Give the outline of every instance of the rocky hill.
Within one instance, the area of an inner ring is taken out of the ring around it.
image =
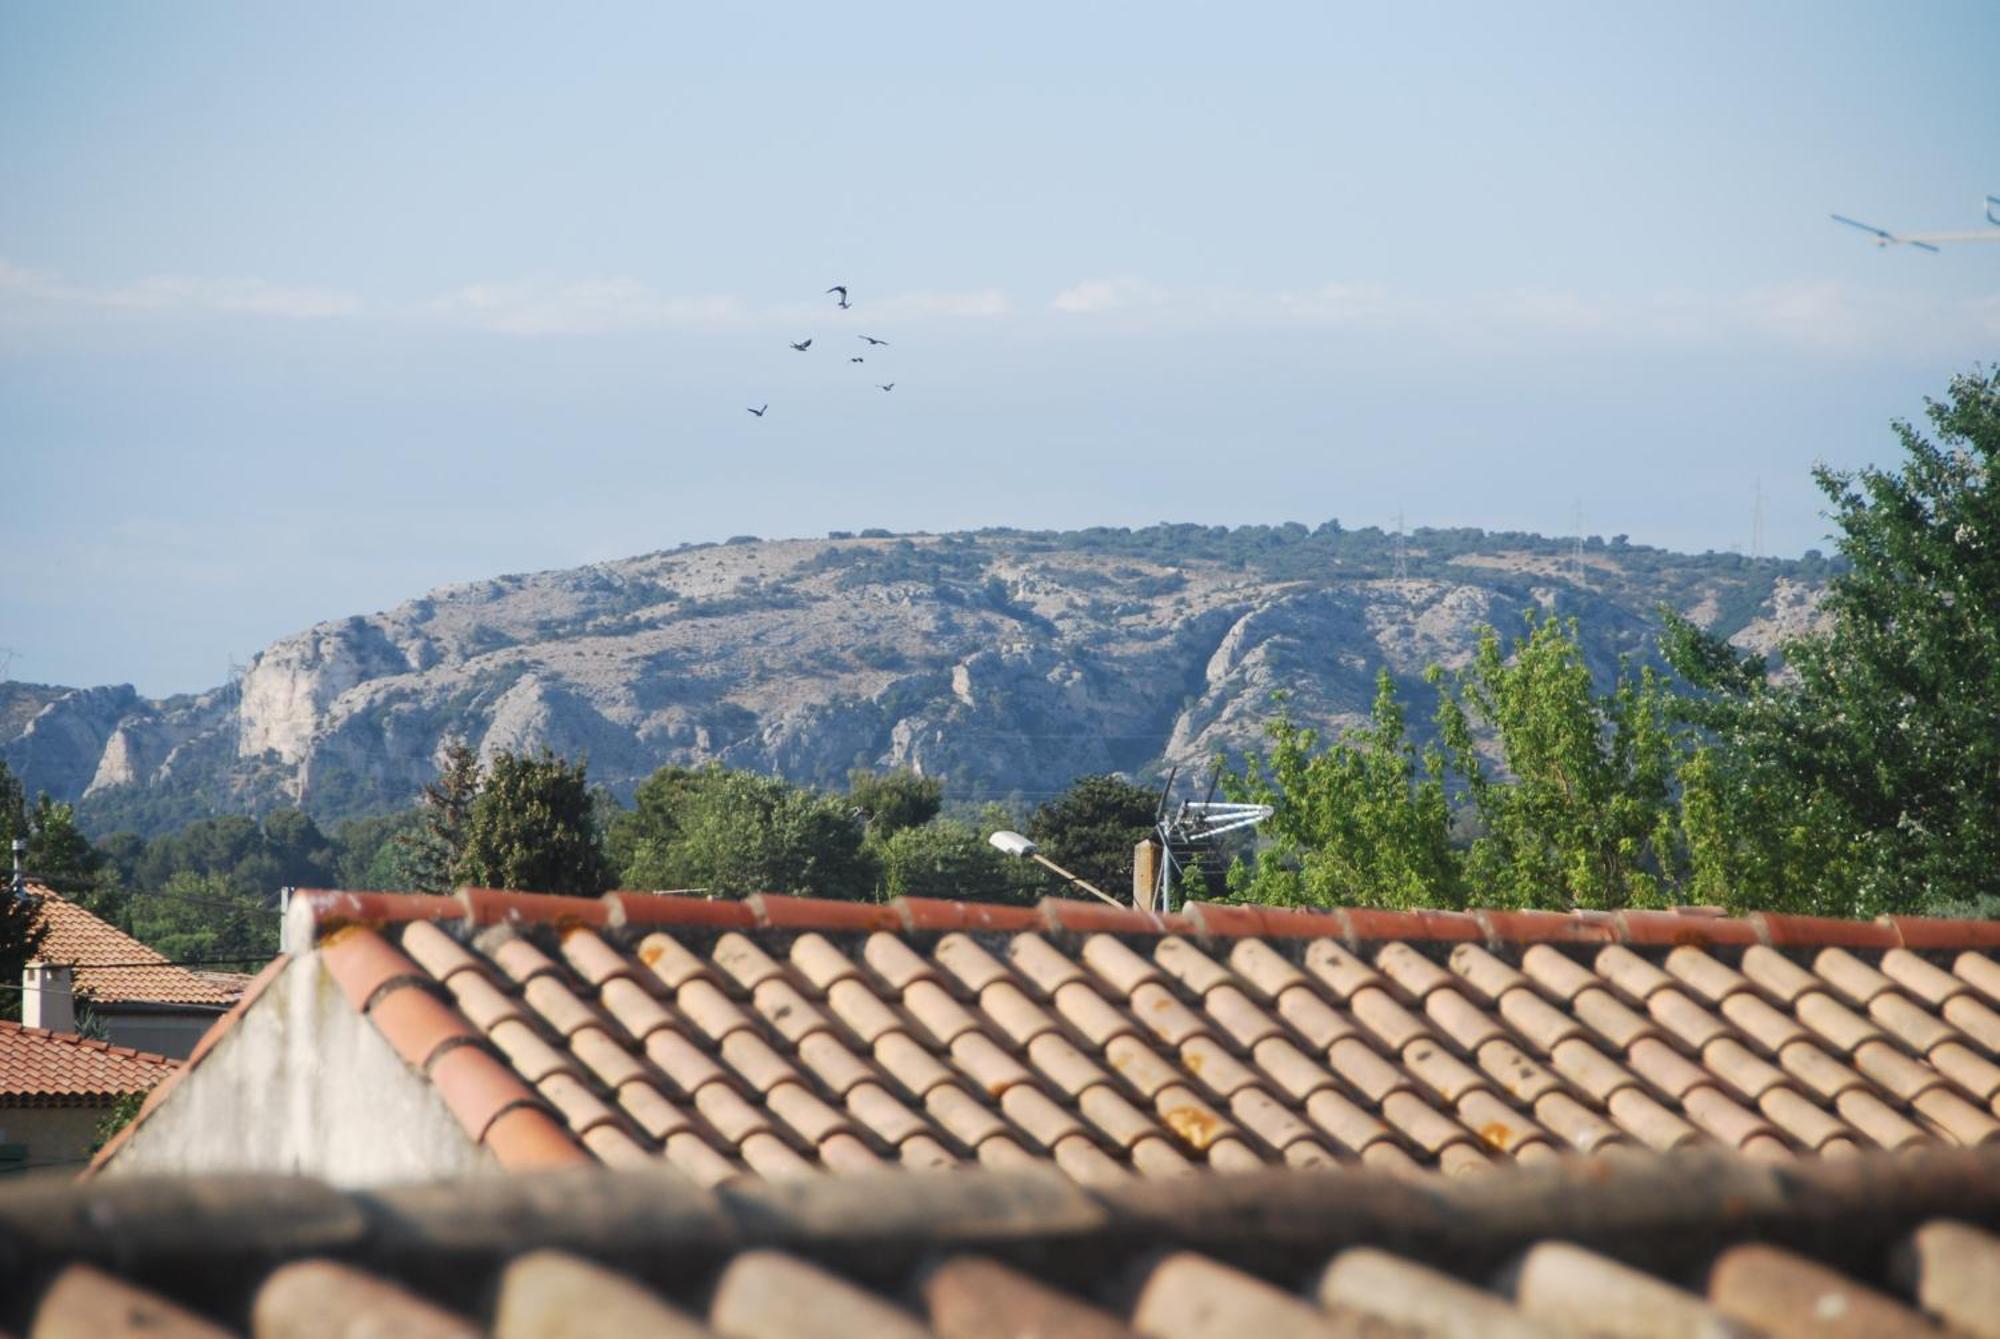
[[[299,802],[325,821],[406,803],[433,774],[443,741],[464,736],[485,752],[543,747],[589,757],[592,775],[622,795],[659,765],[713,760],[815,783],[838,783],[853,766],[907,766],[946,778],[955,798],[1047,795],[1083,772],[1204,768],[1210,756],[1255,746],[1278,689],[1296,718],[1335,728],[1365,713],[1380,666],[1415,686],[1426,664],[1463,664],[1484,624],[1511,630],[1533,605],[1579,615],[1596,664],[1648,649],[1662,603],[1763,650],[1807,620],[1826,565],[1678,555],[1615,541],[1571,545],[1530,535],[1421,530],[1406,540],[1329,525],[887,536],[695,545],[610,563],[444,587],[388,611],[321,624],[265,648],[238,681],[201,694],[154,702],[125,687],[0,686],[0,756],[31,786],[77,802],[93,830],[157,830],[199,815]]]

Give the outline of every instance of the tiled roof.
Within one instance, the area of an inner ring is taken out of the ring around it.
[[[337,1192],[320,1183],[280,1177],[116,1178],[0,1189],[0,1329],[39,1335],[397,1334],[521,1338],[596,1334],[897,1339],[1051,1339],[1145,1335],[1161,1339],[1315,1336],[1659,1337],[2000,1335],[2000,1151],[1931,1149],[1773,1168],[1719,1152],[1579,1158],[1502,1177],[1462,1179],[1298,1170],[1083,1187],[1046,1167],[1021,1172],[879,1173],[703,1188],[669,1169],[573,1171]]]
[[[92,1105],[123,1094],[148,1092],[175,1071],[178,1062],[166,1057],[76,1036],[0,1020],[0,1107]]]
[[[1661,1151],[1714,1142],[1763,1160],[1986,1142],[2000,1135],[2000,969],[2000,924],[1900,918],[1858,923],[1771,915],[1309,912],[1198,904],[1174,917],[1057,900],[1026,908],[915,899],[871,905],[758,896],[737,903],[634,893],[589,900],[468,889],[452,897],[322,893],[296,899],[294,944],[314,943],[334,978],[406,1061],[433,1081],[466,1130],[509,1166],[664,1160],[707,1184],[747,1171],[775,1177],[813,1171],[1053,1164],[1084,1183],[1285,1165],[1463,1172],[1615,1147]]]
[[[74,989],[95,1002],[108,1004],[141,1002],[226,1008],[242,995],[242,983],[172,965],[167,957],[46,887],[30,885],[29,892],[40,901],[40,919],[46,930],[39,955],[49,962],[74,966]]]

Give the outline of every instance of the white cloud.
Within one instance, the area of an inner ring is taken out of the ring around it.
[[[1447,296],[1403,291],[1372,283],[1340,281],[1287,290],[1173,289],[1130,278],[1085,280],[1059,292],[1049,306],[1059,314],[1106,318],[1100,328],[1122,332],[1279,329],[1299,326],[1474,342],[1585,339],[1673,345],[1779,345],[1828,353],[1887,348],[1952,354],[1991,341],[2000,331],[2000,294],[1947,300],[1868,290],[1828,281],[1803,281],[1724,293],[1675,292],[1619,298],[1553,289],[1500,289]]]
[[[1081,282],[1058,293],[1049,304],[1057,311],[1075,315],[1092,315],[1110,313],[1124,313],[1167,306],[1171,299],[1167,291],[1155,285],[1134,279],[1095,279]]]
[[[960,292],[935,292],[923,291],[891,296],[878,301],[861,303],[856,310],[865,310],[869,317],[895,321],[938,319],[990,320],[1011,315],[1014,307],[1006,294],[995,288]]]
[[[495,332],[518,335],[588,335],[740,323],[747,316],[739,300],[725,296],[669,298],[628,277],[555,283],[520,281],[474,283],[424,305],[423,312]]]
[[[133,312],[245,314],[301,319],[355,316],[364,310],[361,300],[350,294],[326,288],[277,285],[257,278],[220,279],[170,275],[151,276],[123,285],[81,285],[50,273],[23,269],[0,260],[0,291],[31,302],[104,310]]]
[[[733,296],[676,297],[662,294],[635,279],[620,278],[562,282],[494,281],[471,284],[421,306],[420,312],[485,330],[523,336],[594,335],[751,325],[787,328],[824,318],[834,302],[802,302],[756,308]],[[1013,308],[1004,293],[991,289],[963,292],[915,292],[856,303],[855,314],[880,323],[951,319],[990,319],[1007,316]]]

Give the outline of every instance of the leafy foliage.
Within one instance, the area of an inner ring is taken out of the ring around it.
[[[1321,751],[1318,732],[1300,727],[1282,715],[1268,727],[1272,743],[1266,760],[1247,759],[1244,774],[1226,779],[1231,799],[1273,805],[1276,813],[1263,831],[1268,840],[1253,864],[1240,863],[1231,870],[1231,888],[1251,900],[1288,905],[1461,906],[1466,892],[1458,855],[1451,846],[1451,818],[1445,787],[1446,758],[1435,746],[1419,752],[1407,735],[1404,710],[1388,671],[1380,673],[1370,722]]]
[[[1687,753],[1669,688],[1653,670],[1619,666],[1609,693],[1597,693],[1574,621],[1529,615],[1527,634],[1504,652],[1497,631],[1486,629],[1471,664],[1451,680],[1434,667],[1428,680],[1441,691],[1436,717],[1441,744],[1419,751],[1407,736],[1404,712],[1391,678],[1381,675],[1370,723],[1316,753],[1317,737],[1282,718],[1272,726],[1269,757],[1249,762],[1233,793],[1275,806],[1268,845],[1254,863],[1232,869],[1231,887],[1248,901],[1456,908],[1467,904],[1566,909],[1658,905],[1685,866],[1674,799],[1676,766]],[[1489,764],[1480,744],[1495,740],[1504,771]],[[1468,821],[1470,840],[1454,839]]]
[[[443,892],[455,887],[482,778],[476,752],[462,739],[455,739],[446,744],[444,764],[437,779],[423,787],[418,804],[419,819],[412,828],[398,835],[390,869],[402,875],[405,886],[418,891]]]
[[[1685,624],[1672,629],[1667,650],[1677,669],[1706,694],[1689,705],[1689,716],[1716,738],[1711,784],[1715,817],[1700,854],[1712,879],[1740,881],[1778,905],[1851,913],[1905,912],[1973,902],[1992,891],[1992,871],[2000,866],[2000,465],[2000,369],[1955,377],[1946,399],[1928,404],[1935,442],[1904,421],[1894,425],[1907,459],[1900,470],[1814,471],[1840,529],[1839,550],[1848,568],[1832,582],[1823,606],[1826,630],[1787,645],[1788,680],[1773,683]]]
[[[174,961],[205,961],[251,965],[265,963],[278,952],[279,914],[265,897],[242,894],[225,875],[184,870],[173,875],[159,891],[133,893],[126,906],[130,933]]]
[[[868,845],[879,866],[878,896],[914,896],[1004,902],[1032,902],[1047,893],[1048,876],[1040,868],[1005,856],[988,843],[978,826],[958,819],[940,818],[921,825],[903,827],[882,838],[870,837]]]
[[[594,802],[586,782],[586,764],[565,762],[545,750],[539,758],[502,753],[494,755],[464,821],[464,835],[455,870],[457,880],[465,884],[592,897],[610,887],[610,871],[596,830]]]
[[[703,769],[663,768],[638,787],[634,809],[615,822],[610,845],[627,887],[659,889],[698,889],[729,897],[760,891],[863,900],[874,892],[874,870],[862,844],[862,828],[842,801],[794,787],[778,779],[712,766]]]
[[[1080,777],[1061,795],[1042,803],[1030,818],[1027,834],[1050,859],[1114,897],[1130,896],[1134,847],[1153,832],[1158,801],[1156,793],[1113,774]]]
[[[93,1138],[89,1151],[94,1154],[98,1151],[137,1117],[148,1094],[141,1092],[119,1094],[94,1127]]]
[[[0,887],[0,973],[5,973],[4,981],[19,982],[24,965],[33,958],[43,936],[42,928],[37,924],[32,901],[13,899],[10,883]],[[0,859],[11,860],[11,841],[28,834],[28,820],[22,787],[4,763],[0,763]],[[17,991],[0,991],[0,1017],[19,1018],[20,999]]]
[[[943,784],[936,777],[920,777],[908,770],[881,773],[858,770],[850,774],[848,801],[865,823],[870,834],[885,838],[900,831],[925,825],[937,817],[943,806]]]

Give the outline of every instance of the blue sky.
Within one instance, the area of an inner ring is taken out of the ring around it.
[[[968,18],[955,6],[595,6],[563,16],[534,6],[11,5],[0,9],[0,452],[9,519],[0,557],[0,640],[19,679],[195,690],[279,635],[462,579],[603,559],[740,533],[1297,520],[1572,529],[1691,549],[1743,547],[1760,482],[1772,552],[1824,544],[1810,464],[1894,460],[1890,418],[1916,415],[1952,372],[2000,355],[2000,246],[1881,252],[1825,217],[1833,209],[1901,229],[1976,227],[1981,195],[2000,191],[2000,11],[1989,3],[1754,5],[1018,5]],[[819,292],[837,281],[854,291],[846,314]]]

